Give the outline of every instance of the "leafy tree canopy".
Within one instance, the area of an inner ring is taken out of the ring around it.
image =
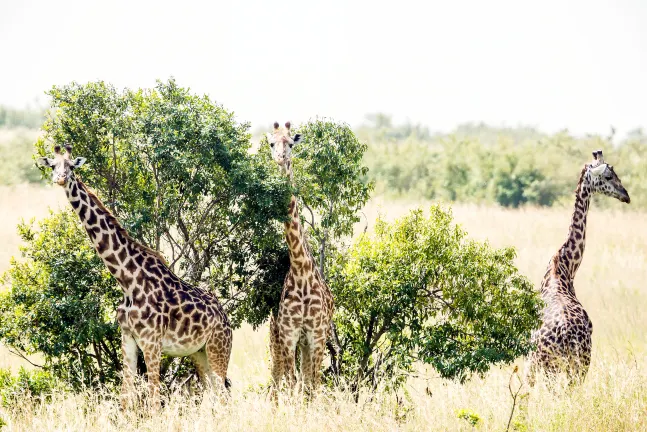
[[[468,239],[464,230],[453,224],[451,212],[433,205],[427,218],[417,209],[394,223],[378,220],[373,234],[364,234],[343,254],[339,254],[330,270],[329,283],[334,292],[337,308],[335,317],[341,346],[341,372],[358,387],[365,385],[373,387],[383,382],[396,387],[402,383],[417,361],[432,365],[443,377],[464,380],[474,373],[485,373],[493,364],[510,362],[530,349],[529,334],[539,323],[540,301],[530,282],[518,272],[513,263],[515,252],[512,248],[495,249],[487,244]]]

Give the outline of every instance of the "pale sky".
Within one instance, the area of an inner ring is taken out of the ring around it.
[[[153,87],[155,80],[174,76],[181,85],[206,94],[236,113],[237,119],[251,121],[254,128],[288,120],[299,122],[318,115],[358,125],[367,113],[383,112],[429,126],[434,131],[449,131],[462,122],[481,121],[498,126],[531,125],[551,133],[564,127],[575,133],[606,133],[612,123],[622,135],[634,127],[647,126],[647,0],[543,0],[341,1],[179,1],[0,0],[0,104],[21,107],[37,99],[46,104],[43,92],[53,85],[102,79],[120,87]]]

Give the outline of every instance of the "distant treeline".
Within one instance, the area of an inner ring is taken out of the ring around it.
[[[14,109],[2,106],[0,106],[0,127],[10,128],[23,127],[33,129],[39,129],[44,120],[45,110],[43,109]]]
[[[593,136],[576,137],[565,131],[551,135],[544,134],[532,128],[495,128],[480,124],[468,124],[460,126],[450,134],[431,134],[427,127],[411,124],[394,125],[389,116],[382,114],[367,115],[367,122],[355,130],[360,140],[369,142],[369,149],[365,156],[370,179],[376,181],[376,192],[392,197],[424,198],[434,200],[485,203],[496,203],[508,207],[518,207],[524,205],[551,206],[557,203],[571,202],[583,165],[592,159],[592,150],[603,149],[606,162],[613,166],[632,197],[632,208],[647,207],[647,135],[640,129],[635,130],[619,141],[611,129],[608,136]],[[607,206],[617,205],[611,199],[597,198],[596,205]]]
[[[369,169],[368,178],[376,183],[376,194],[382,194],[392,198],[426,199],[461,202],[494,203],[508,207],[518,207],[524,205],[551,206],[555,204],[570,203],[583,165],[592,159],[591,152],[597,149],[604,150],[605,160],[613,166],[632,197],[631,208],[647,208],[647,134],[638,128],[619,141],[611,129],[608,136],[575,137],[566,131],[548,135],[530,127],[496,128],[481,124],[464,124],[448,134],[433,134],[427,127],[412,123],[394,124],[390,116],[378,113],[367,116],[364,124],[354,129],[360,140],[368,143],[365,161]],[[36,133],[0,133],[0,150],[11,148],[11,153],[25,162],[0,169],[0,185],[39,180],[40,176],[31,159],[32,146]],[[44,120],[44,111],[8,109],[0,106],[0,128],[39,128]],[[609,199],[596,199],[598,207],[616,205]]]

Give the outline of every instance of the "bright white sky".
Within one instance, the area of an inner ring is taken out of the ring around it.
[[[103,79],[121,87],[151,87],[157,78],[175,77],[180,85],[205,93],[235,112],[238,119],[269,128],[274,120],[299,122],[320,114],[357,125],[368,112],[383,112],[429,126],[433,131],[448,131],[464,121],[481,121],[500,126],[530,125],[551,132],[565,127],[577,134],[588,132],[606,133],[612,123],[622,135],[636,126],[647,126],[647,0],[508,0],[376,1],[330,0],[260,1],[240,0],[199,2],[179,1],[2,0],[0,7],[0,104],[22,107],[37,100],[45,104],[43,92],[55,84]]]

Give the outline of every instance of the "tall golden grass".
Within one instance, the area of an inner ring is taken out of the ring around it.
[[[9,430],[31,431],[58,430],[108,431],[127,430],[155,431],[250,430],[372,430],[467,430],[506,431],[513,403],[508,385],[515,366],[523,367],[523,358],[512,365],[495,368],[484,377],[476,377],[464,385],[440,379],[431,369],[420,366],[420,373],[396,396],[364,394],[357,405],[345,391],[323,392],[308,405],[284,399],[276,412],[258,388],[269,381],[266,327],[255,331],[245,326],[236,332],[229,375],[233,381],[232,398],[225,407],[209,399],[172,395],[159,415],[151,416],[123,412],[115,395],[88,392],[77,394],[56,393],[50,400],[39,403],[29,401],[0,413]],[[517,401],[509,430],[566,431],[632,431],[647,430],[647,273],[647,214],[620,211],[623,205],[618,202],[615,211],[604,211],[591,207],[584,260],[575,281],[576,292],[593,320],[593,362],[585,383],[572,391],[552,393],[541,384]],[[506,210],[498,208],[457,205],[454,209],[455,219],[475,238],[488,241],[496,247],[516,246],[518,268],[534,282],[539,283],[549,259],[564,240],[571,215],[571,208]],[[62,190],[20,186],[12,189],[0,187],[1,229],[0,269],[7,269],[9,256],[17,253],[18,241],[14,226],[19,219],[44,216],[48,205],[66,205]],[[416,207],[430,205],[423,202],[390,202],[373,199],[364,211],[365,217],[358,225],[358,232],[368,222],[370,228],[379,212],[391,220]],[[4,351],[0,358],[0,367],[17,367],[22,361]]]

